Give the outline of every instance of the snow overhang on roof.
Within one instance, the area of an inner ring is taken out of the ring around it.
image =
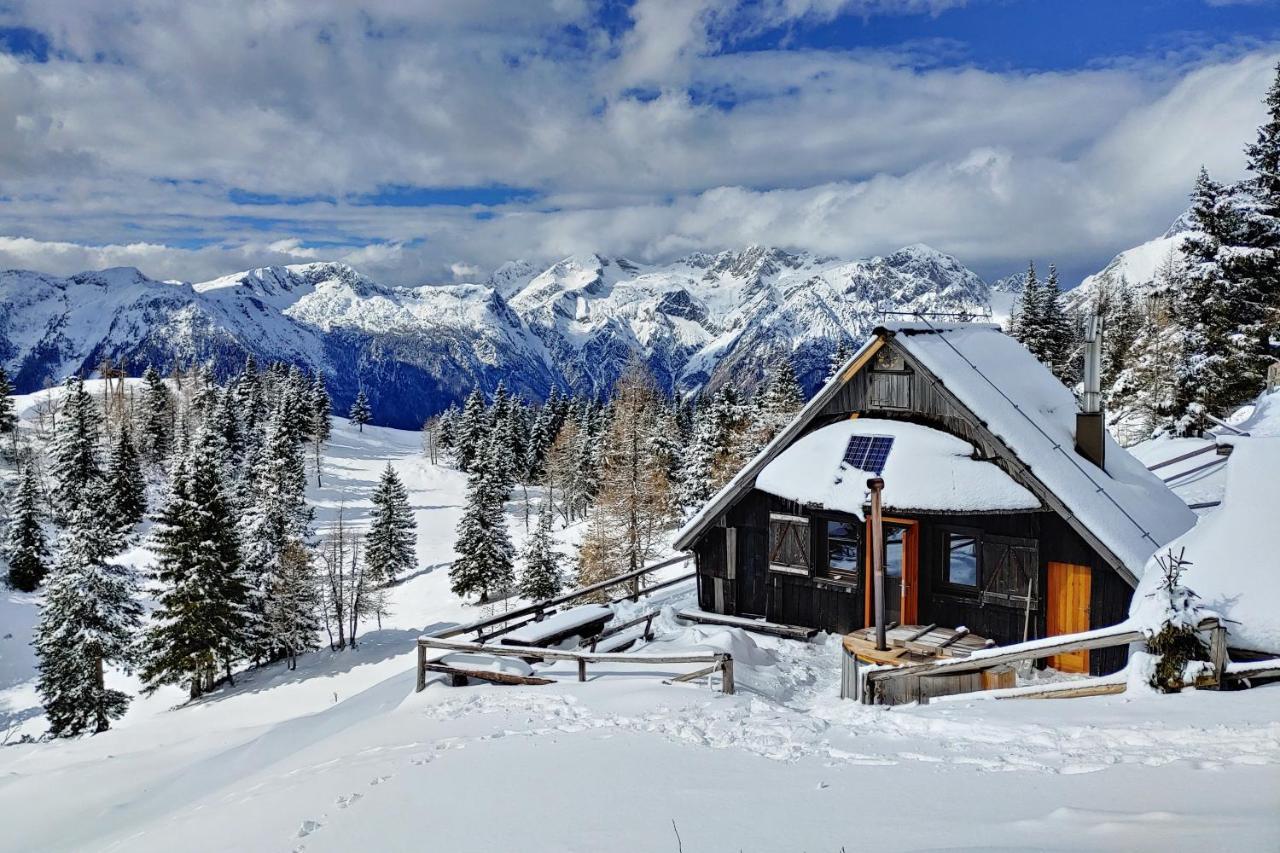
[[[964,440],[943,431],[908,422],[868,418],[840,421],[807,434],[783,451],[756,476],[756,488],[782,498],[828,510],[854,514],[861,518],[868,499],[867,480],[878,473],[854,468],[843,460],[852,436],[887,436],[894,440],[881,474],[885,483],[882,498],[885,508],[901,511],[948,512],[1032,511],[1041,509],[1041,501],[992,462],[974,458],[974,447]]]
[[[1227,464],[1225,495],[1220,506],[1200,519],[1197,525],[1159,550],[1149,564],[1132,598],[1131,616],[1155,628],[1165,617],[1157,592],[1163,577],[1156,558],[1172,551],[1190,561],[1180,582],[1200,596],[1200,604],[1226,619],[1231,646],[1280,656],[1280,573],[1277,562],[1280,551],[1280,528],[1275,519],[1275,506],[1280,475],[1280,438],[1257,437],[1238,439]]]

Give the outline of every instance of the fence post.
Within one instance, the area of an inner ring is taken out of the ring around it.
[[[425,689],[426,683],[426,646],[419,640],[417,646],[417,679],[415,692],[421,692]]]
[[[578,668],[578,682],[586,682],[586,660],[580,657],[577,662]]]
[[[1212,630],[1210,648],[1210,655],[1214,673],[1215,688],[1220,690],[1224,688],[1225,669],[1228,657],[1227,648],[1227,628],[1219,621]]]
[[[722,692],[727,695],[733,695],[735,691],[733,664],[733,660],[731,655],[725,654],[721,663],[722,677]]]

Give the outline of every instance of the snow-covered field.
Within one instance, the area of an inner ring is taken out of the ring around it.
[[[1280,686],[1235,693],[1142,694],[1055,701],[940,701],[925,707],[871,708],[840,700],[836,641],[821,637],[809,644],[758,638],[734,629],[685,626],[666,611],[647,650],[725,649],[734,652],[739,693],[725,697],[706,684],[664,685],[677,668],[594,665],[584,685],[567,665],[546,670],[565,679],[547,687],[448,687],[438,682],[413,694],[413,639],[419,632],[481,616],[451,595],[446,577],[465,478],[421,457],[418,434],[366,427],[363,433],[338,420],[318,501],[321,525],[343,503],[358,518],[387,459],[405,480],[418,521],[419,570],[395,588],[384,627],[367,626],[359,650],[308,654],[294,673],[277,666],[239,676],[237,685],[183,708],[181,690],[139,699],[111,732],[91,738],[0,747],[0,851],[94,850],[791,851],[986,849],[1280,849]],[[22,731],[41,731],[25,640],[35,616],[32,596],[5,594],[0,651],[0,718],[23,719]],[[518,542],[524,530],[519,500],[508,518]]]

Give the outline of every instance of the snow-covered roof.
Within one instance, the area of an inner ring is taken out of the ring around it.
[[[1154,555],[1133,597],[1130,614],[1152,625],[1149,608],[1161,606],[1152,598],[1163,577],[1155,559],[1171,550],[1175,555],[1182,551],[1189,562],[1181,583],[1199,595],[1203,606],[1226,618],[1231,646],[1280,655],[1280,524],[1276,523],[1275,508],[1280,472],[1280,438],[1267,437],[1237,440],[1227,465],[1226,486],[1221,507],[1201,518],[1198,524]]]
[[[1157,549],[1192,527],[1197,516],[1153,474],[1106,435],[1105,472],[1074,451],[1076,399],[1024,346],[989,325],[938,326],[899,324],[885,327],[895,333],[895,343],[936,376],[940,382],[1027,466],[1033,476],[1058,498],[1073,517],[1105,546],[1135,578],[1140,577],[1149,558]]]
[[[941,512],[1017,511],[1041,509],[1041,501],[991,461],[975,459],[973,445],[941,430],[907,422],[872,418],[860,418],[838,422],[809,433],[784,450],[757,475],[755,487],[771,494],[802,503],[815,503],[826,509],[851,513],[861,518],[868,496],[866,481],[876,473],[857,469],[843,460],[851,436],[892,436],[893,444],[882,474],[885,484],[881,499],[887,509]]]

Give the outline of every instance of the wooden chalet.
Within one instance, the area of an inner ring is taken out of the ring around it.
[[[696,557],[699,606],[704,611],[843,633],[873,625],[868,479],[882,477],[883,541],[887,622],[962,627],[1002,645],[1112,625],[1126,618],[1135,585],[1152,553],[1193,526],[1196,517],[1163,483],[1105,435],[1095,387],[1080,412],[1075,396],[1022,346],[990,325],[921,323],[879,326],[870,339],[784,430],[679,532],[675,545]],[[1062,670],[1106,674],[1124,665],[1126,649],[1073,652],[1053,662]]]

